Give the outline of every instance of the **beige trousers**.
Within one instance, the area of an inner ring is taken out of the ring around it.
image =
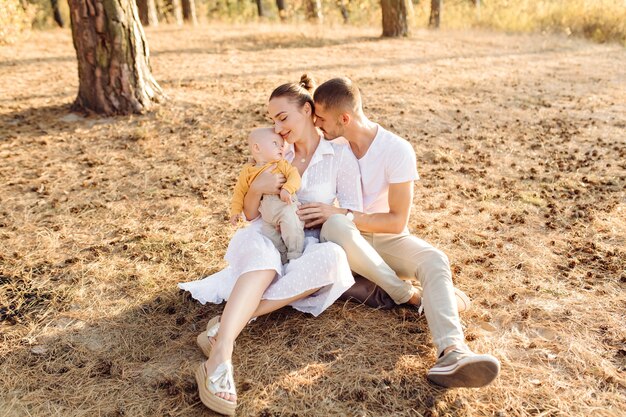
[[[281,260],[283,264],[289,260],[298,258],[302,255],[304,243],[304,224],[296,214],[297,206],[295,201],[290,205],[284,202],[276,195],[263,195],[259,209],[264,223],[262,227],[262,233],[270,239],[281,254]],[[280,232],[275,228],[280,225]]]
[[[354,224],[343,215],[333,215],[324,224],[321,231],[321,241],[329,241],[337,243],[345,250],[351,269],[381,287],[398,305],[407,302],[411,296],[412,285],[400,278],[417,279],[422,288],[422,305],[435,344],[438,350],[438,355],[446,348],[453,345],[464,345],[464,337],[460,322],[448,258],[444,253],[422,240],[409,234],[361,233]]]

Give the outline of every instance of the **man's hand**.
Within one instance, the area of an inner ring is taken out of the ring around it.
[[[286,180],[285,176],[280,173],[275,174],[271,172],[276,168],[276,165],[272,165],[266,169],[261,173],[257,176],[250,186],[250,189],[259,195],[264,194],[279,194]]]
[[[299,209],[297,213],[299,217],[305,224],[305,228],[315,227],[316,226],[321,225],[331,216],[335,214],[345,214],[347,210],[338,207],[322,203],[309,203],[300,205]]]
[[[237,214],[230,217],[229,222],[234,226],[236,226],[241,219],[242,219],[242,215],[241,214]]]
[[[292,200],[291,193],[289,193],[286,189],[282,188],[280,192],[280,199],[284,202],[290,205],[292,204]]]

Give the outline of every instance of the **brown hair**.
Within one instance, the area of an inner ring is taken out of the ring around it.
[[[361,96],[359,88],[348,78],[342,77],[340,78],[334,78],[327,81],[322,84],[315,90],[314,97],[314,101],[323,105],[328,108],[335,109],[349,109],[355,111],[359,110],[361,106]]]
[[[312,94],[315,88],[315,81],[306,74],[303,74],[298,83],[288,83],[278,86],[271,94],[269,100],[280,97],[286,97],[291,101],[297,103],[301,109],[306,103],[309,103],[311,107],[312,115],[315,113],[315,109]]]

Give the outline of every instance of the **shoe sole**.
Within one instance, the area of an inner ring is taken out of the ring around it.
[[[470,388],[477,388],[485,386],[489,384],[498,376],[500,369],[500,364],[498,360],[490,356],[477,355],[472,357],[462,359],[455,364],[448,367],[429,371],[427,378],[433,383],[446,388],[459,388],[463,387]]]
[[[469,309],[471,305],[471,302],[468,296],[462,291],[456,288],[455,289],[455,296],[457,304],[458,312],[460,313],[465,311]]]
[[[205,365],[203,362],[197,369],[195,375],[196,381],[198,385],[198,390],[200,398],[203,404],[210,409],[218,413],[229,416],[235,415],[236,406],[236,402],[231,402],[217,396],[209,391],[206,386],[206,382],[208,378],[206,371]]]

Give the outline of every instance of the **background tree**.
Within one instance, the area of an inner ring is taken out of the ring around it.
[[[182,5],[183,19],[188,22],[194,25],[197,25],[197,20],[195,0],[182,0]]]
[[[260,17],[264,17],[266,16],[262,1],[263,0],[255,0],[257,8],[258,16]]]
[[[323,23],[323,16],[321,0],[305,0],[306,12],[307,19],[311,21],[315,21],[319,23]]]
[[[394,37],[407,36],[409,33],[409,20],[413,13],[413,10],[411,0],[381,0],[383,34],[384,37]]]
[[[65,25],[59,6],[58,0],[51,0],[51,6],[52,8],[54,21],[56,22],[59,27],[63,28]]]
[[[279,16],[281,20],[281,21],[285,21],[287,17],[287,13],[286,9],[285,0],[276,0],[276,4],[278,11]]]
[[[429,19],[429,27],[434,28],[440,28],[440,18],[442,10],[443,4],[443,0],[431,0],[431,7]]]
[[[337,0],[337,6],[339,7],[343,20],[344,24],[347,24],[349,21],[349,16],[348,5],[350,0]]]
[[[164,98],[161,88],[152,76],[149,61],[149,50],[134,0],[69,0],[72,34],[78,62],[79,90],[73,109],[84,109],[105,115],[139,113],[148,109],[155,103]]]
[[[158,26],[158,16],[156,4],[156,0],[137,0],[137,5],[140,18],[141,22],[144,26]]]
[[[182,11],[181,0],[170,0],[170,9],[174,18],[174,22],[179,26],[183,24],[183,15]]]

